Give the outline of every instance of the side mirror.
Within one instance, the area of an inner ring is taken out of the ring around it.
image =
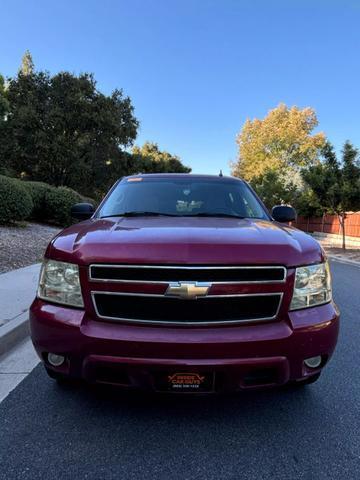
[[[274,220],[278,222],[287,223],[296,220],[297,215],[295,209],[290,206],[282,205],[277,205],[272,208],[272,210],[271,214]]]
[[[79,220],[85,220],[89,218],[94,214],[95,210],[93,205],[89,203],[80,203],[73,205],[71,208],[71,216],[76,219]]]

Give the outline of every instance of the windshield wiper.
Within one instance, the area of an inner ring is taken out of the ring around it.
[[[130,211],[126,212],[118,213],[102,216],[100,218],[118,217],[122,216],[124,217],[159,216],[180,217],[184,218],[189,217],[216,217],[233,218],[242,219],[247,218],[242,216],[234,214],[210,212],[203,212],[188,214],[174,214],[158,212],[146,211]]]
[[[235,218],[242,219],[246,218],[246,217],[234,214],[210,212],[198,212],[200,213],[196,213],[187,215],[184,216],[191,217],[222,217],[227,218],[225,217],[231,218]]]
[[[121,216],[126,217],[147,216],[177,216],[179,215],[164,213],[159,212],[143,211],[127,211],[129,212],[115,213],[110,215],[106,215],[99,218],[103,218],[116,217]]]

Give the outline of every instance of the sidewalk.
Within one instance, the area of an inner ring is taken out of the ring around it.
[[[39,359],[32,345],[29,335],[28,309],[35,296],[38,280],[40,268],[40,264],[36,264],[28,267],[22,268],[6,273],[0,274],[0,402],[16,387],[39,362]]]
[[[355,249],[349,249],[344,250],[340,248],[333,248],[327,247],[323,245],[327,255],[330,259],[335,260],[340,262],[354,265],[358,265],[360,268],[360,249],[353,250]]]
[[[35,351],[30,338],[27,338],[20,343],[8,353],[0,357],[0,402],[31,372],[40,361],[40,360]]]
[[[28,335],[28,310],[35,296],[38,280],[40,268],[40,264],[35,264],[28,267],[15,270],[0,275],[0,355],[7,351],[18,342],[23,339]]]

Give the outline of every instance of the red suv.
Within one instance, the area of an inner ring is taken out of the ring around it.
[[[323,251],[315,239],[288,225],[295,217],[295,211],[289,206],[275,206],[270,214],[246,182],[235,178],[181,174],[153,174],[126,177],[117,182],[95,212],[91,204],[76,204],[72,210],[73,217],[83,221],[64,230],[53,239],[47,249],[41,273],[38,292],[30,311],[32,341],[50,376],[57,379],[72,377],[94,382],[175,392],[216,392],[274,386],[289,383],[303,385],[315,381],[334,352],[339,326],[338,310],[332,300],[330,271]]]

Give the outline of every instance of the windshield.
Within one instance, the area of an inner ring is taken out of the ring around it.
[[[142,216],[159,215],[182,216],[225,216],[243,218],[256,218],[265,219],[269,218],[263,208],[254,195],[244,182],[230,179],[208,179],[196,177],[188,178],[130,177],[117,184],[99,211],[99,217],[122,216]]]

